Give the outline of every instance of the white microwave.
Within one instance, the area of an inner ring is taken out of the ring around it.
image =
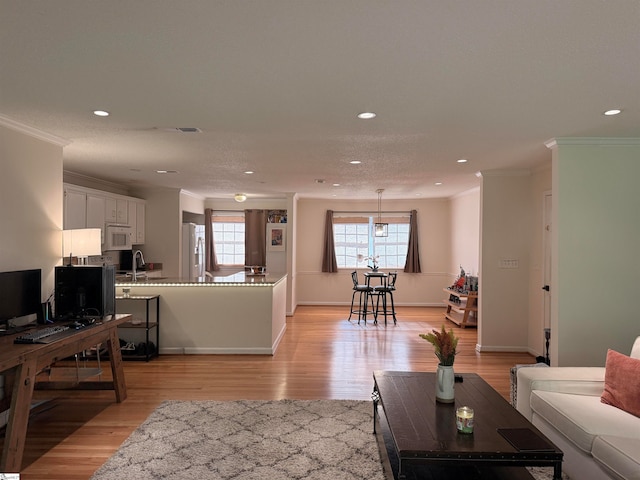
[[[106,225],[105,231],[103,251],[118,250],[132,250],[132,228],[127,225]]]

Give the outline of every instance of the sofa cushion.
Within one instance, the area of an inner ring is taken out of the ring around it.
[[[640,359],[631,358],[615,351],[609,349],[607,355],[605,369],[605,384],[601,399],[603,403],[614,406],[634,415],[640,418]]]
[[[534,412],[556,428],[562,434],[584,452],[590,454],[592,449],[592,443],[597,435],[617,435],[637,438],[640,430],[640,418],[631,415],[615,407],[601,403],[599,396],[580,395],[536,390],[531,393],[531,407]]]
[[[640,480],[640,438],[630,438],[618,436],[603,435],[595,438],[592,450],[592,455],[596,461],[612,474],[613,477],[630,480]]]

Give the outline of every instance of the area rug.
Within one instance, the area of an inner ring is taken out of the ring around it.
[[[112,457],[93,475],[91,480],[154,479],[178,478],[185,480],[386,480],[375,437],[372,433],[372,402],[347,400],[283,400],[279,401],[165,401],[139,426]],[[533,475],[538,480],[551,479],[546,470]]]

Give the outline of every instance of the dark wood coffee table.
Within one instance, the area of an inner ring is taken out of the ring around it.
[[[563,453],[477,374],[461,374],[463,382],[455,384],[455,403],[442,404],[435,401],[435,373],[376,371],[374,375],[374,432],[377,436],[383,461],[397,479],[426,478],[451,479],[487,479],[491,478],[532,479],[525,466],[545,466],[554,468],[554,480],[560,480]],[[530,450],[526,444],[516,448],[496,430],[505,429],[530,429],[547,447]],[[461,434],[457,432],[455,421],[457,407],[466,405],[474,409],[474,434]]]

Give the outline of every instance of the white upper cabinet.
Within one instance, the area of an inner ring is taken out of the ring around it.
[[[63,227],[65,229],[73,229],[86,228],[86,192],[85,192],[71,188],[64,188],[64,204]]]
[[[117,198],[116,201],[116,223],[123,225],[129,225],[128,214],[128,200]]]
[[[139,245],[145,242],[145,214],[146,202],[142,199],[127,197],[97,190],[65,184],[64,189],[64,229],[89,228],[101,228],[104,243],[104,230],[105,224],[115,224],[128,225],[132,226],[133,243]]]
[[[145,202],[135,202],[136,206],[136,219],[135,236],[136,234],[135,243],[138,244],[145,244],[145,218],[146,206]]]
[[[104,243],[104,228],[106,220],[106,197],[94,194],[87,194],[86,199],[86,228],[101,228],[101,243]]]
[[[141,200],[134,200],[130,199],[128,202],[128,218],[129,224],[132,228],[132,237],[133,235],[132,243],[136,245],[144,244],[145,240],[145,202]]]

